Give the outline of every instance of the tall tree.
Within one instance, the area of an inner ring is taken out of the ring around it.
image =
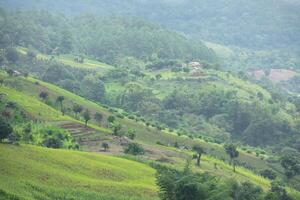
[[[64,102],[65,98],[64,96],[58,96],[56,100],[56,102],[60,104],[60,108],[63,115],[64,115],[63,100]]]
[[[83,115],[85,122],[85,127],[87,127],[88,121],[91,119],[90,112],[89,110],[85,110],[85,113],[84,111]]]
[[[193,146],[193,152],[194,150],[197,154],[197,166],[200,166],[200,162],[202,154],[205,153],[205,152],[202,146],[201,146],[197,144]]]
[[[78,104],[74,104],[72,110],[73,108],[73,110],[75,114],[77,118],[78,116],[78,114],[82,112],[83,108],[82,106]]]
[[[230,162],[233,166],[233,170],[235,173],[236,164],[236,160],[235,160],[239,155],[239,153],[237,149],[237,146],[233,144],[227,144],[224,146],[225,152],[229,155],[230,159]]]
[[[101,122],[103,118],[103,114],[98,112],[96,112],[94,116],[94,118],[97,122],[101,123]]]

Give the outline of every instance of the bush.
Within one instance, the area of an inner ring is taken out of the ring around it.
[[[263,170],[260,172],[261,176],[262,176],[271,180],[274,180],[276,177],[276,173],[272,170],[268,169],[264,169],[266,170]]]
[[[128,129],[127,135],[129,139],[134,140],[136,136],[136,131],[134,129],[130,129],[129,131]]]
[[[256,186],[249,182],[245,182],[240,185],[236,186],[236,188],[234,188],[234,199],[249,200],[258,199],[256,200],[263,199],[263,189],[258,186]]]
[[[57,149],[62,147],[63,145],[63,143],[61,139],[57,137],[53,136],[55,137],[50,137],[46,138],[43,142],[43,146],[50,148],[54,148]]]
[[[28,143],[36,145],[43,146],[50,148],[56,148],[75,149],[79,149],[78,145],[74,140],[69,132],[63,129],[57,127],[44,124],[27,123],[25,124],[20,124],[15,126],[14,129],[14,136],[20,140],[20,142]]]
[[[122,114],[118,113],[116,116],[121,119],[124,119],[124,116]]]
[[[8,138],[8,137],[12,132],[13,130],[10,124],[6,122],[5,121],[1,116],[0,119],[0,142],[4,139]]]
[[[130,143],[124,151],[124,153],[128,154],[137,155],[143,155],[145,152],[143,148],[143,147],[136,143]]]
[[[114,116],[109,116],[107,120],[109,123],[114,123],[116,119]]]

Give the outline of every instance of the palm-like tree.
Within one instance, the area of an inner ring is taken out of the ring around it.
[[[237,149],[237,146],[233,144],[228,144],[224,146],[225,151],[230,157],[230,161],[233,166],[233,170],[235,173],[236,161],[235,159],[239,156],[239,153]]]
[[[197,144],[198,145],[194,145],[193,148],[193,152],[194,150],[197,154],[197,166],[200,166],[200,162],[202,154],[206,153],[205,152],[203,148],[202,146],[201,148],[201,146]]]
[[[58,96],[56,100],[56,102],[60,104],[61,111],[64,116],[63,102],[65,99],[65,97],[63,96]]]

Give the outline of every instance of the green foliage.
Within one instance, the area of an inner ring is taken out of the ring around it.
[[[107,151],[109,148],[109,144],[105,142],[104,141],[101,145],[101,147],[105,150],[103,151]]]
[[[28,12],[10,13],[3,18],[4,23],[1,29],[0,35],[7,38],[4,39],[8,41],[15,46],[30,46],[44,53],[53,55],[66,54],[74,51],[94,57],[111,64],[115,64],[127,57],[132,57],[138,60],[149,61],[153,57],[157,57],[161,59],[202,59],[212,61],[216,60],[215,54],[202,43],[198,41],[193,41],[175,32],[169,31],[160,26],[149,23],[137,18],[129,18],[113,17],[107,18],[94,15],[85,15],[78,17],[67,18],[61,15],[56,15],[43,12]],[[18,37],[8,33],[21,31],[22,37]]]
[[[293,198],[289,196],[285,188],[278,182],[272,182],[270,191],[268,193],[265,198],[265,200],[293,200]]]
[[[116,119],[114,116],[109,116],[107,120],[109,123],[114,123]]]
[[[271,180],[273,180],[277,177],[276,172],[272,171],[274,170],[269,169],[265,169],[261,171],[260,170],[260,175]]]
[[[18,61],[19,57],[19,55],[15,48],[8,48],[6,51],[6,59],[10,62],[14,63]]]
[[[99,78],[92,75],[89,75],[83,78],[81,85],[80,83],[80,90],[82,94],[82,95],[91,100],[97,101],[100,102],[104,100],[105,93],[105,89],[104,84]]]
[[[288,179],[289,179],[297,175],[298,174],[300,174],[300,168],[299,157],[292,155],[283,155],[280,162],[282,166],[285,170],[285,174]]]
[[[91,115],[89,110],[85,110],[83,114],[83,117],[85,121],[85,125],[87,128],[87,124],[90,119],[91,119]]]
[[[4,1],[2,5],[16,8],[27,8],[33,7],[42,9],[51,8],[52,10],[75,14],[84,13],[88,10],[97,14],[107,15],[121,15],[138,16],[158,22],[166,26],[189,35],[198,37],[204,40],[215,41],[235,46],[242,46],[254,49],[261,49],[265,47],[285,47],[287,44],[298,45],[293,42],[300,40],[298,34],[286,34],[289,33],[297,33],[298,29],[297,23],[298,16],[297,9],[299,5],[297,1],[278,1],[274,2],[264,1],[257,1],[251,2],[244,0],[240,2],[234,2],[226,0],[222,0],[218,1],[218,6],[209,0],[199,2],[189,1],[179,2],[154,0],[150,2],[132,1],[114,1],[110,3],[101,4],[97,4],[93,2],[73,1],[67,1],[61,2],[56,6],[52,3],[44,0],[38,2],[31,0],[27,0],[26,4],[22,4],[23,1],[19,0],[14,2]],[[244,13],[248,13],[238,17],[239,12]],[[48,21],[54,20],[50,15]]]
[[[121,136],[122,135],[121,131],[122,127],[122,125],[118,123],[114,123],[112,129],[113,127],[113,135],[117,136]]]
[[[205,151],[202,146],[201,147],[198,143],[197,145],[194,145],[192,149],[194,150],[192,151],[194,151],[198,154],[197,159],[197,166],[200,166],[200,162],[202,154],[206,152]]]
[[[13,130],[10,124],[5,121],[6,120],[1,117],[0,118],[0,142],[4,139],[8,138],[8,137],[12,132]]]
[[[47,92],[43,91],[39,94],[39,97],[43,99],[45,101],[46,101],[49,95]]]
[[[239,155],[239,153],[237,149],[237,146],[233,144],[226,144],[224,147],[224,148],[226,152],[230,157],[232,159],[237,158]]]
[[[129,143],[127,147],[124,149],[124,153],[128,154],[137,155],[142,155],[146,152],[145,151],[142,146],[136,143]]]
[[[17,141],[26,143],[31,144],[48,147],[49,148],[60,148],[73,149],[77,149],[80,147],[76,143],[72,137],[70,133],[63,129],[54,126],[43,124],[29,123],[25,123],[27,124],[19,124],[15,126],[14,125],[14,130],[13,134],[16,139],[17,137]]]
[[[159,195],[162,200],[187,200],[210,199],[214,200],[223,199],[231,199],[254,200],[263,200],[263,192],[261,188],[252,184],[248,182],[242,183],[241,185],[236,182],[224,182],[217,180],[213,177],[207,174],[203,174],[193,173],[189,170],[189,166],[186,166],[184,171],[179,171],[164,167],[158,167],[157,172],[157,183],[159,187]]]
[[[94,118],[97,122],[101,123],[101,122],[103,118],[103,114],[98,112],[96,112],[94,116]]]
[[[239,151],[237,150],[237,146],[233,144],[228,144],[224,145],[225,152],[228,154],[231,160],[231,164],[233,165],[233,170],[235,173],[236,160],[235,160],[239,155]]]
[[[132,129],[130,129],[127,131],[127,135],[129,139],[134,140],[136,136],[136,130]]]
[[[83,109],[83,106],[82,106],[78,104],[74,104],[72,109],[76,115],[77,115],[81,113]]]
[[[56,102],[60,104],[60,109],[63,115],[65,114],[65,108],[63,106],[63,102],[65,99],[65,97],[63,96],[59,96],[56,98]]]
[[[256,186],[249,182],[245,182],[240,185],[237,185],[236,189],[235,187],[234,189],[232,197],[235,199],[248,200],[263,200],[263,189],[258,186]]]

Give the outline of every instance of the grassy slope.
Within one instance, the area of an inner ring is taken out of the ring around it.
[[[204,142],[203,140],[192,140],[186,137],[179,137],[175,134],[167,131],[163,131],[159,133],[156,129],[152,127],[148,127],[143,123],[125,118],[123,119],[118,119],[125,129],[132,128],[137,130],[137,141],[151,145],[155,145],[157,141],[159,141],[164,144],[173,144],[177,142],[181,145],[185,144],[186,145],[191,146],[195,144],[195,143],[199,143],[207,149],[210,154],[226,159],[227,157],[223,150],[223,147],[220,145]],[[18,80],[23,86],[22,91],[28,95],[37,97],[40,91],[48,91],[54,100],[56,96],[64,95],[66,99],[64,103],[66,106],[70,106],[74,103],[76,103],[84,106],[85,109],[89,109],[93,112],[99,112],[103,114],[106,118],[114,113],[111,113],[107,110],[99,105],[95,103],[78,96],[65,90],[51,84],[32,78],[22,79],[24,78],[18,78]],[[260,169],[268,167],[265,162],[251,154],[245,153],[247,152],[242,152],[240,156],[240,161],[250,163]],[[110,132],[107,129],[102,128],[101,130],[108,133]],[[96,122],[94,122],[93,128],[96,127]],[[39,85],[33,84],[38,81]],[[27,104],[22,105],[27,107]],[[60,114],[57,116],[61,116]]]
[[[119,158],[106,156],[99,154],[88,153],[63,150],[56,150],[24,145],[18,146],[0,144],[0,172],[0,197],[1,195],[1,190],[8,194],[13,194],[24,199],[106,199],[157,199],[157,189],[155,185],[155,170],[143,164]]]
[[[156,145],[157,141],[167,144],[174,144],[176,140],[180,144],[184,144],[190,146],[194,144],[199,143],[206,148],[209,154],[217,156],[220,158],[226,158],[226,156],[221,145],[214,144],[205,142],[201,140],[192,140],[184,136],[180,137],[175,134],[164,131],[159,133],[155,128],[147,127],[142,123],[124,118],[126,119],[118,119],[123,126],[137,130],[137,141],[149,146],[150,151],[155,150],[158,155],[163,157],[167,156],[175,161],[174,166],[177,168],[182,168],[184,164],[186,156],[192,153],[188,151],[183,151],[173,148]],[[25,90],[19,92],[11,88],[5,87],[0,88],[0,91],[14,95],[9,95],[10,100],[15,101],[21,106],[26,108],[29,104],[35,108],[26,110],[36,115],[38,110],[53,109],[55,114],[50,117],[44,118],[44,120],[51,120],[57,116],[61,116],[59,112],[43,103],[36,98],[41,90],[47,90],[50,94],[55,96],[62,95],[66,96],[66,104],[71,106],[71,103],[78,103],[89,109],[103,113],[105,115],[113,115],[109,111],[97,104],[87,100],[48,83],[43,82],[32,78],[13,78],[24,86]],[[242,168],[238,168],[237,173],[232,173],[231,167],[227,164],[219,160],[217,160],[208,156],[204,156],[200,171],[205,171],[218,176],[222,176],[226,178],[234,178],[241,181],[251,181],[267,190],[270,184],[269,181],[260,177],[255,175],[251,172]],[[251,154],[241,152],[239,160],[245,162],[255,165],[258,169],[267,168],[267,166],[265,162]],[[94,135],[93,139],[99,140],[103,139],[101,135]],[[214,169],[214,163],[218,163],[218,170]],[[64,118],[68,118],[77,121],[70,117],[63,117],[63,119],[57,118],[60,120],[67,120]],[[38,81],[40,84],[34,84]]]
[[[28,113],[33,117],[37,119],[49,121],[64,120],[70,120],[70,118],[66,116],[62,116],[60,112],[49,106],[48,106],[37,99],[31,96],[25,94],[14,89],[3,86],[1,87],[0,88],[0,93],[1,93],[5,94],[6,98],[11,101],[15,102],[20,106]]]
[[[75,57],[76,56],[70,55],[62,55],[58,56],[55,56],[54,59],[55,60],[62,63],[62,64],[69,65],[69,66],[84,69],[91,69],[96,70],[100,72],[105,72],[105,71],[113,69],[114,67],[110,65],[97,61],[87,58],[84,59],[84,63],[79,63],[74,61]],[[52,57],[44,54],[38,53],[37,55],[37,59],[44,60],[50,60],[51,58]],[[24,55],[26,55],[29,49],[22,47],[17,48],[18,52]]]
[[[147,127],[142,123],[138,123],[132,120],[126,119],[117,119],[127,128],[133,128],[138,131],[137,134],[137,141],[154,146],[157,141],[160,141],[165,144],[173,144],[176,142],[190,146],[196,143],[198,143],[207,148],[209,153],[220,158],[226,158],[222,146],[208,143],[200,140],[195,141],[185,137],[179,137],[176,135],[166,131],[159,133],[153,128]],[[77,103],[94,112],[95,111],[103,113],[105,117],[114,114],[109,112],[98,104],[89,101],[55,86],[32,78],[25,79],[22,80],[22,85],[26,85],[22,89],[22,91],[31,96],[37,97],[41,90],[46,90],[55,96],[62,95],[66,97],[65,103],[70,107],[73,103]],[[231,87],[239,89],[239,96],[247,101],[249,95],[255,95],[257,91],[261,91],[267,100],[270,96],[268,92],[257,86],[246,81],[241,80],[232,76],[228,76],[226,73],[207,70],[204,73],[203,77],[216,76],[227,82],[226,86],[217,82],[213,82],[208,84],[215,84],[219,87]],[[163,88],[163,90],[157,91],[157,96],[165,96],[168,91],[170,91],[166,82],[179,77],[187,78],[190,76],[185,73],[174,73],[168,70],[164,70],[160,72],[163,76],[162,80],[155,83],[156,88]],[[95,70],[98,66],[102,69],[108,70],[112,68],[110,65],[100,67],[99,63],[96,61],[86,59],[84,64],[75,63],[72,56],[64,55],[57,58],[60,62],[76,67],[90,69],[94,68]],[[261,160],[252,154],[242,152],[239,160],[242,162],[250,163],[258,169],[269,168],[266,162]],[[249,179],[265,187],[269,184],[262,183],[264,184],[259,183],[260,177],[256,178],[252,178],[253,173],[238,173],[238,176],[234,175],[236,179],[244,181]],[[215,161],[210,159],[206,159],[207,164],[204,168],[205,171],[210,171],[218,175],[222,175],[223,169],[219,172],[213,171],[213,164]],[[117,83],[113,83],[112,89],[119,88],[118,90],[121,90],[125,87]],[[94,121],[92,127],[97,129],[106,130],[107,134],[109,131],[107,129],[99,128]],[[226,173],[226,177],[230,177],[233,175],[229,169]],[[154,76],[158,72],[146,72],[147,75]],[[101,136],[93,136],[93,139],[101,139]],[[39,58],[48,59],[42,55],[38,55]],[[157,146],[154,147],[163,149],[166,147]],[[33,84],[38,81],[40,85]],[[182,159],[178,163],[183,164]],[[164,86],[162,87],[156,87],[157,85]]]

